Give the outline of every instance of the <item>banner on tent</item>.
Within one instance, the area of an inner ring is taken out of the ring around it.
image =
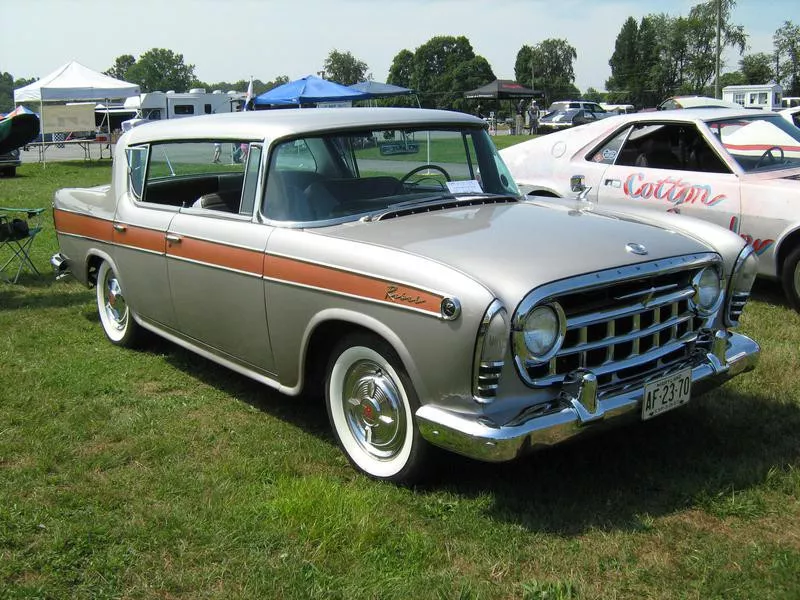
[[[53,105],[43,104],[41,108],[41,120],[43,133],[51,133],[85,131],[92,131],[96,130],[95,119],[95,103],[87,103],[60,105]]]

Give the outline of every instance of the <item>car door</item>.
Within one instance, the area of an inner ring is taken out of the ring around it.
[[[127,188],[120,194],[113,224],[112,239],[114,246],[114,258],[128,304],[142,317],[172,329],[175,325],[175,316],[171,300],[165,255],[166,249],[165,237],[170,223],[179,208],[168,204],[161,198],[153,197],[154,201],[148,200],[147,187],[150,182],[145,179],[149,150],[147,146],[128,148],[126,155],[128,175]]]
[[[741,217],[740,180],[706,137],[706,132],[700,130],[692,123],[646,121],[633,124],[623,135],[616,136],[594,154],[601,162],[610,161],[598,183],[597,198],[598,203],[614,203],[629,204],[694,216],[732,229]]]
[[[273,374],[273,359],[269,339],[265,301],[265,288],[262,277],[266,246],[272,227],[255,220],[253,215],[257,197],[261,194],[260,173],[262,150],[261,144],[249,144],[240,201],[236,212],[224,212],[216,209],[188,207],[181,210],[171,222],[167,236],[167,257],[170,285],[180,333],[192,341],[227,359],[267,375]]]

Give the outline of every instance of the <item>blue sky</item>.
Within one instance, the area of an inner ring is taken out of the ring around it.
[[[514,60],[521,45],[537,43],[547,38],[564,38],[577,49],[576,84],[583,92],[590,86],[601,90],[610,74],[608,62],[624,19],[662,12],[684,16],[697,1],[613,0],[356,0],[138,0],[124,2],[103,0],[0,0],[0,69],[18,77],[43,76],[71,59],[100,71],[110,68],[118,55],[142,53],[154,47],[167,48],[183,55],[186,63],[194,64],[197,77],[207,82],[243,80],[253,76],[266,82],[282,74],[294,79],[319,71],[330,50],[348,51],[368,65],[374,79],[385,82],[393,57],[402,49],[414,49],[436,35],[466,35],[477,54],[486,57],[498,78],[514,78]],[[786,19],[798,24],[798,0],[738,0],[732,21],[743,26],[750,36],[748,52],[772,52],[772,34]],[[729,53],[725,56],[730,71],[736,68],[738,57]]]

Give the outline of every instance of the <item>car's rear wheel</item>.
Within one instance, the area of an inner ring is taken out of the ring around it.
[[[134,320],[127,302],[121,285],[118,276],[108,262],[104,261],[100,264],[97,274],[96,294],[99,317],[105,333],[109,340],[116,345],[127,347],[135,347],[141,336],[141,328]]]
[[[386,342],[375,336],[364,334],[356,334],[345,338],[334,351],[326,373],[326,404],[333,431],[342,450],[354,466],[372,478],[402,483],[411,483],[422,475],[426,463],[429,446],[419,433],[414,421],[414,413],[420,404],[407,374],[395,352]]]
[[[783,264],[782,273],[782,282],[785,293],[791,305],[796,311],[800,311],[800,245],[791,251]]]

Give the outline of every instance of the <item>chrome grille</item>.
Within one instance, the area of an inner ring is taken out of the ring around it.
[[[728,311],[728,322],[733,325],[738,324],[745,306],[750,296],[749,292],[736,292],[732,294]]]
[[[695,257],[682,267],[659,271],[658,264],[653,265],[650,273],[621,280],[598,286],[568,289],[552,295],[544,295],[537,303],[558,302],[564,310],[568,323],[563,344],[555,356],[546,363],[523,363],[524,373],[530,385],[541,387],[562,383],[567,374],[577,369],[588,369],[596,374],[600,391],[643,379],[685,362],[693,352],[705,319],[697,315],[689,301],[693,295],[692,278],[711,261]]]
[[[487,399],[496,397],[501,373],[504,362],[481,362],[479,366],[477,389],[477,396]]]

